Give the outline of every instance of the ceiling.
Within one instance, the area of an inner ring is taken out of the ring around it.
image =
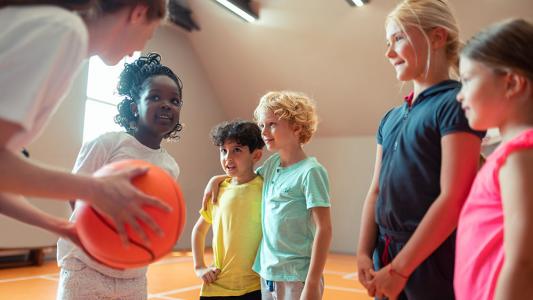
[[[365,7],[352,7],[344,0],[252,0],[252,5],[259,14],[259,20],[253,23],[247,23],[225,9],[213,0],[189,0],[188,4],[201,30],[186,33],[208,77],[216,95],[229,118],[250,118],[259,98],[267,91],[287,89],[304,92],[316,100],[320,118],[318,135],[324,137],[363,135],[373,135],[383,114],[391,107],[401,102],[402,96],[410,87],[396,81],[393,69],[385,58],[384,18],[398,1],[386,0],[371,0]],[[466,39],[482,27],[499,20],[515,16],[533,20],[533,0],[450,0],[462,31],[461,38]]]

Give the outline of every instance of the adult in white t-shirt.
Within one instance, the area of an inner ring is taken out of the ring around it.
[[[50,230],[78,242],[74,227],[66,221],[48,215],[28,204],[22,196],[35,196],[60,200],[82,199],[92,204],[99,210],[113,219],[122,237],[126,240],[125,225],[141,220],[155,230],[160,231],[156,224],[141,208],[145,204],[153,205],[162,209],[169,209],[159,201],[140,192],[130,182],[131,178],[143,174],[147,170],[133,169],[98,178],[58,170],[31,162],[20,155],[20,150],[35,139],[68,91],[73,78],[84,59],[97,54],[108,64],[115,64],[126,55],[142,49],[166,13],[166,1],[144,1],[88,0],[80,14],[73,11],[76,4],[69,5],[69,1],[63,1],[63,7],[52,5],[43,5],[47,1],[34,1],[40,5],[6,5],[4,0],[0,6],[0,112],[0,212],[24,222]]]

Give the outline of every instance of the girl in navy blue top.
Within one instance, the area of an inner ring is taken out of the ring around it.
[[[453,299],[454,233],[461,207],[466,197],[477,169],[482,133],[471,130],[461,108],[455,98],[460,89],[460,83],[450,79],[450,73],[457,68],[459,43],[456,22],[446,1],[424,0],[404,0],[388,16],[386,22],[387,57],[395,69],[397,79],[404,82],[413,81],[413,91],[403,104],[390,110],[382,119],[377,135],[377,148],[374,176],[364,204],[357,260],[360,282],[365,286],[370,296],[406,299]]]

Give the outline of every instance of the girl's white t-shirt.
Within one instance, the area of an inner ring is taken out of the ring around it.
[[[19,125],[23,128],[10,139],[7,146],[9,150],[17,152],[34,140],[41,132],[50,117],[64,98],[82,62],[86,58],[88,50],[88,31],[84,22],[77,14],[56,6],[40,5],[38,6],[13,6],[0,9],[0,119]]]
[[[158,166],[167,172],[177,181],[180,170],[178,165],[174,158],[163,148],[157,149],[152,149],[142,144],[134,137],[124,132],[111,132],[102,135],[94,140],[83,145],[77,158],[75,165],[73,169],[73,173],[92,174],[103,166],[112,162],[128,159],[138,159],[146,161]],[[146,268],[140,268],[128,269],[123,271],[110,268],[103,265],[90,258],[78,247],[66,239],[60,238],[57,244],[57,255],[58,265],[63,268],[75,270],[78,268],[88,266],[97,271],[112,278],[135,278],[146,275]],[[74,221],[81,201],[78,201],[70,220]],[[84,265],[80,265],[80,260]]]

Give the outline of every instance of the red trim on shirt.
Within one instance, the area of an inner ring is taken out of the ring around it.
[[[408,95],[404,97],[404,100],[408,105],[410,108],[413,102],[414,96],[414,91],[411,91]]]

